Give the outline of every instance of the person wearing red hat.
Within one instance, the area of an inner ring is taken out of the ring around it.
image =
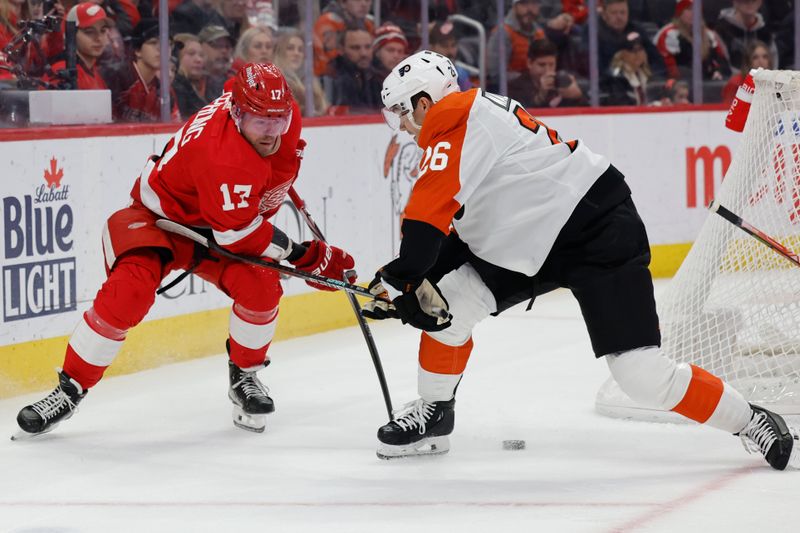
[[[100,73],[97,63],[109,41],[108,32],[111,23],[102,7],[92,2],[83,2],[72,7],[67,15],[66,21],[76,23],[77,79],[77,89],[81,90],[100,89],[106,89],[107,85]],[[55,81],[59,73],[66,69],[66,62],[62,60],[52,65],[52,70],[56,74],[51,81]]]
[[[679,0],[676,4],[674,18],[655,35],[654,41],[666,64],[668,76],[675,79],[691,77],[693,51],[693,19],[692,0]],[[710,80],[721,80],[730,75],[731,71],[727,50],[718,35],[703,23],[701,50],[703,79]]]
[[[395,66],[408,56],[408,42],[405,35],[400,27],[392,23],[385,23],[376,31],[372,45],[373,53],[373,62],[372,67],[376,77],[381,80],[385,78]]]
[[[174,270],[188,270],[217,287],[233,300],[226,346],[229,356],[229,397],[234,405],[234,425],[257,433],[264,431],[266,414],[274,412],[274,403],[256,373],[271,363],[267,353],[274,334],[282,290],[278,271],[197,252],[193,241],[158,228],[154,223],[162,217],[190,227],[206,228],[207,234],[225,249],[238,254],[292,263],[297,269],[341,280],[354,265],[353,258],[341,249],[319,241],[296,243],[270,222],[297,176],[305,142],[301,138],[301,116],[284,78],[275,65],[249,63],[227,85],[224,93],[189,119],[168,142],[159,156],[151,156],[133,187],[130,206],[111,215],[104,228],[103,247],[108,277],[69,340],[57,387],[43,399],[21,409],[17,420],[25,436],[47,432],[72,415],[89,390],[97,384],[121,347],[129,330],[143,319],[154,302],[156,291],[167,274]],[[322,291],[331,289],[309,283]]]

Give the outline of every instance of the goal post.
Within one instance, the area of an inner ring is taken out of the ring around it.
[[[747,400],[783,414],[800,414],[800,268],[720,216],[710,212],[690,252],[658,303],[663,353],[676,361],[695,364],[720,377],[741,392]],[[752,105],[739,146],[715,200],[796,253],[800,250],[800,72],[758,70],[754,75],[755,89]],[[677,420],[679,415],[638,406],[610,378],[597,393],[596,410],[603,415],[644,420]]]

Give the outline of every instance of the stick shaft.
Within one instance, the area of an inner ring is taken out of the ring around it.
[[[356,298],[352,293],[348,293],[347,296],[353,310],[372,359],[382,392],[388,416],[390,421],[394,419],[392,402],[386,379],[378,351],[373,336],[365,318],[361,314],[361,308]],[[321,241],[325,241],[325,237],[310,215],[303,200],[291,186],[289,192],[290,198],[300,212],[309,228],[314,236]]]
[[[350,284],[344,281],[317,275],[280,264],[263,260],[259,258],[237,254],[227,250],[211,240],[185,226],[166,219],[160,219],[155,223],[159,228],[188,238],[206,247],[218,255],[243,262],[279,271],[288,275],[336,289],[365,296],[371,299],[376,298],[366,288]]]
[[[708,207],[729,222],[753,237],[763,244],[784,257],[796,265],[800,267],[800,256],[799,256],[776,240],[743,219],[717,202],[715,201]]]

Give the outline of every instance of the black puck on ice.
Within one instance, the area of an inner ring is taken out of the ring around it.
[[[505,440],[501,443],[504,450],[521,450],[525,449],[526,443],[524,440]]]

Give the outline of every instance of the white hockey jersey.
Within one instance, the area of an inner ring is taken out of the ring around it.
[[[434,105],[425,118],[418,142],[424,153],[420,163],[420,176],[413,188],[404,215],[407,219],[429,223],[448,235],[451,225],[474,254],[490,263],[531,276],[537,273],[552,247],[557,236],[579,201],[610,164],[605,157],[594,153],[578,140],[562,141],[558,134],[533,117],[515,100],[475,89],[451,94]]]

